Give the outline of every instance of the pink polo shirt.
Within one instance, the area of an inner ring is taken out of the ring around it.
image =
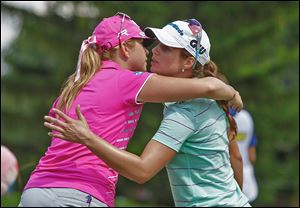
[[[86,85],[75,99],[68,114],[72,118],[77,118],[75,107],[80,103],[81,110],[87,121],[91,130],[96,134],[104,138],[110,143],[120,149],[126,149],[128,143],[133,134],[140,116],[143,105],[137,102],[137,96],[151,74],[146,72],[133,72],[129,70],[121,69],[119,65],[112,61],[103,61],[101,69]],[[73,188],[88,193],[109,206],[114,206],[115,188],[118,178],[118,173],[112,169],[96,156],[86,147],[80,144],[68,142],[57,138],[52,138],[51,144],[35,169],[32,173],[25,189],[41,187],[54,188]],[[50,111],[49,115],[54,116],[53,111]],[[53,107],[57,106],[55,101]]]

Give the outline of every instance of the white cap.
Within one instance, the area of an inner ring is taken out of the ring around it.
[[[189,21],[175,21],[170,23],[161,29],[148,27],[144,30],[147,36],[152,38],[156,36],[159,41],[166,46],[178,48],[183,48],[187,50],[192,56],[196,57],[196,53],[197,37],[193,33],[189,26]],[[203,65],[204,65],[210,61],[210,57],[209,54],[211,45],[208,36],[206,32],[202,28],[202,35],[200,43],[199,51],[199,55],[197,61]]]

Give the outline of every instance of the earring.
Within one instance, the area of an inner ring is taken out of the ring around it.
[[[181,71],[184,72],[185,70],[183,67]]]

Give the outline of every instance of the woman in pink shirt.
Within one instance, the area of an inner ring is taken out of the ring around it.
[[[166,77],[146,72],[146,64],[148,51],[143,47],[143,41],[148,39],[138,25],[125,14],[119,13],[114,16],[104,19],[99,23],[90,37],[82,43],[76,72],[69,77],[65,84],[60,95],[54,103],[49,113],[50,117],[55,115],[52,108],[58,108],[72,118],[77,118],[75,107],[79,104],[89,126],[92,131],[119,149],[125,149],[134,132],[144,103],[149,102],[163,102],[183,100],[201,97],[205,97],[220,100],[230,100],[231,105],[239,110],[242,106],[242,102],[238,92],[218,79],[211,77],[201,79],[177,78]],[[31,175],[24,189],[19,206],[114,206],[115,188],[118,178],[118,173],[108,166],[85,146],[77,143],[72,143],[53,137],[50,146]]]

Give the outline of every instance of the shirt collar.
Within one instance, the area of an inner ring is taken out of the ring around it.
[[[105,69],[109,68],[110,69],[123,70],[119,64],[111,60],[103,60],[102,63],[101,69]]]

